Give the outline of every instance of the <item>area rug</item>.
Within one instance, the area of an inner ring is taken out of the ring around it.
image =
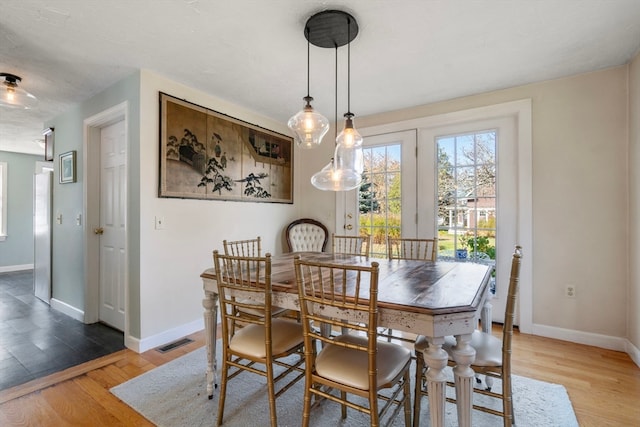
[[[111,389],[112,393],[156,425],[163,427],[210,426],[215,424],[218,401],[218,390],[214,391],[214,400],[208,400],[205,383],[206,351],[203,347]],[[543,382],[523,377],[513,376],[513,387],[516,424],[520,427],[572,427],[578,425],[573,409],[565,388],[561,385]],[[264,426],[269,425],[269,410],[264,378],[254,374],[243,373],[229,383],[225,408],[224,425],[243,427]],[[341,420],[339,405],[326,401],[313,409],[310,426],[337,426],[352,427],[369,425],[368,417],[353,410],[349,410],[347,420]],[[278,425],[284,427],[301,426],[304,379],[293,387],[277,399]],[[501,418],[489,414],[473,411],[473,427],[502,426]],[[447,403],[446,420],[448,427],[457,425],[456,405]],[[421,417],[424,425],[429,425],[428,403],[425,397],[423,401]],[[393,426],[404,426],[402,415],[395,419]],[[484,396],[474,394],[474,399],[488,399]],[[497,381],[493,387],[501,385]]]

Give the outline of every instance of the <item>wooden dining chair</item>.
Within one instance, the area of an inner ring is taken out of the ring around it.
[[[379,426],[381,419],[390,420],[404,408],[405,427],[411,424],[411,399],[410,376],[411,352],[408,348],[392,343],[377,340],[377,326],[378,262],[372,262],[370,267],[305,261],[296,255],[294,262],[301,312],[305,345],[305,384],[303,418],[302,426],[307,427],[312,416],[311,401],[313,395],[317,399],[326,399],[340,404],[342,408],[342,419],[347,417],[347,407],[370,415],[370,426]],[[348,321],[350,333],[333,335],[326,330],[343,328],[343,321]],[[316,351],[314,340],[322,344],[321,350]],[[361,397],[360,401],[353,399],[353,395]],[[322,323],[324,328],[315,328]],[[379,393],[385,389],[384,397]],[[398,405],[393,412],[393,404]]]
[[[266,376],[270,414],[270,423],[272,427],[277,427],[276,399],[292,385],[304,377],[304,369],[300,367],[304,363],[303,346],[304,342],[302,325],[292,320],[272,317],[271,258],[270,253],[263,257],[240,257],[219,254],[216,249],[213,254],[219,297],[222,326],[222,369],[217,421],[219,427],[223,422],[226,394],[229,381],[243,371]],[[286,369],[277,376],[274,375],[274,363]],[[257,316],[247,317],[238,313],[247,311],[261,313]],[[293,362],[288,363],[283,359],[294,354],[298,355]],[[247,325],[238,330],[233,325],[240,320]],[[284,383],[276,393],[275,386],[282,379]]]
[[[262,256],[261,249],[261,237],[259,236],[254,239],[250,239],[231,241],[223,240],[224,255],[240,257],[258,257]],[[297,313],[280,307],[274,306],[272,309],[272,317],[288,316],[294,318],[298,317]],[[260,311],[244,310],[239,306],[238,316],[258,317],[262,314]],[[245,324],[242,322],[234,322],[234,327],[241,327]]]
[[[500,379],[502,382],[501,391],[493,391],[491,387],[483,388],[474,387],[473,392],[500,399],[502,404],[502,411],[482,405],[474,404],[473,409],[501,416],[505,427],[510,427],[515,424],[512,389],[511,362],[513,327],[521,264],[522,252],[521,246],[516,246],[512,259],[508,293],[502,335],[502,340],[489,333],[478,330],[474,331],[470,344],[476,351],[475,361],[471,366],[476,374],[482,374],[490,378]],[[417,364],[416,369],[414,404],[414,427],[419,426],[419,420],[421,396],[427,395],[425,383],[425,368],[423,353],[428,346],[428,342],[424,336],[420,336],[416,341],[415,347]],[[455,338],[447,336],[443,348],[449,355],[449,366],[455,366],[456,364],[453,358],[453,349],[456,344]],[[455,402],[455,399],[446,398],[448,402]]]
[[[329,235],[328,229],[323,224],[316,220],[308,218],[302,218],[292,222],[287,226],[286,233],[287,244],[290,252],[325,252]]]
[[[417,238],[396,238],[388,237],[387,244],[388,257],[390,260],[397,259],[428,261],[436,261],[437,257],[437,250],[438,238],[427,239]],[[410,342],[414,342],[416,337],[415,335],[408,337],[405,335],[394,334],[392,329],[387,328],[383,328],[379,332],[379,336],[390,341],[394,339]]]
[[[370,236],[356,236],[336,235],[332,232],[332,252],[338,254],[359,255],[370,256]]]
[[[438,239],[436,238],[427,239],[417,238],[395,238],[389,237],[387,246],[388,250],[388,259],[395,259],[417,260],[430,261],[436,261],[437,257],[437,251]]]
[[[250,257],[258,257],[262,256],[261,251],[261,238],[259,235],[256,239],[252,239],[231,241],[223,240],[223,246],[225,255],[237,256]]]

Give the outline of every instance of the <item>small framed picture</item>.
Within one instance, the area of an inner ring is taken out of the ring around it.
[[[45,161],[52,161],[54,158],[54,128],[46,128],[42,133],[44,137],[45,149]]]
[[[59,156],[60,178],[59,180],[61,184],[67,183],[71,183],[76,182],[76,151],[74,150],[62,154]]]

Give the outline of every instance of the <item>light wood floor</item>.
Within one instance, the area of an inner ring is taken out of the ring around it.
[[[204,333],[200,332],[189,337],[195,341],[164,354],[153,350],[138,354],[128,349],[45,378],[0,392],[0,425],[5,427],[14,426],[147,426],[152,424],[111,394],[108,389],[204,345]],[[580,425],[584,427],[599,426],[640,426],[640,368],[624,353],[523,334],[516,332],[514,336],[514,374],[565,385],[572,402]],[[494,327],[494,333],[498,333],[498,329]]]

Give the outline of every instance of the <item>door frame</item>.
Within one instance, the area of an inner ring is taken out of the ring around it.
[[[519,306],[519,328],[521,332],[532,333],[533,321],[533,276],[533,245],[532,198],[532,104],[531,99],[524,99],[509,102],[413,119],[359,129],[360,134],[364,137],[406,130],[438,127],[485,119],[493,117],[515,117],[518,142],[517,150],[518,160],[518,180],[517,184],[518,198],[517,202],[518,212],[516,240],[524,247],[525,261],[522,265],[520,273]]]
[[[84,323],[94,323],[99,321],[100,289],[100,241],[98,236],[93,233],[93,229],[100,226],[100,153],[101,129],[119,121],[124,121],[125,144],[127,153],[129,145],[128,128],[129,107],[127,100],[84,120],[83,125],[84,132],[83,139],[83,192],[84,198],[83,213],[84,219],[83,228],[85,251],[84,259],[85,279],[85,302]],[[128,280],[125,280],[125,324],[124,337],[129,336],[129,297]],[[125,260],[125,267],[124,277],[128,279],[128,260]],[[126,203],[124,214],[128,221],[128,203]],[[125,246],[128,241],[128,226],[125,232]]]

